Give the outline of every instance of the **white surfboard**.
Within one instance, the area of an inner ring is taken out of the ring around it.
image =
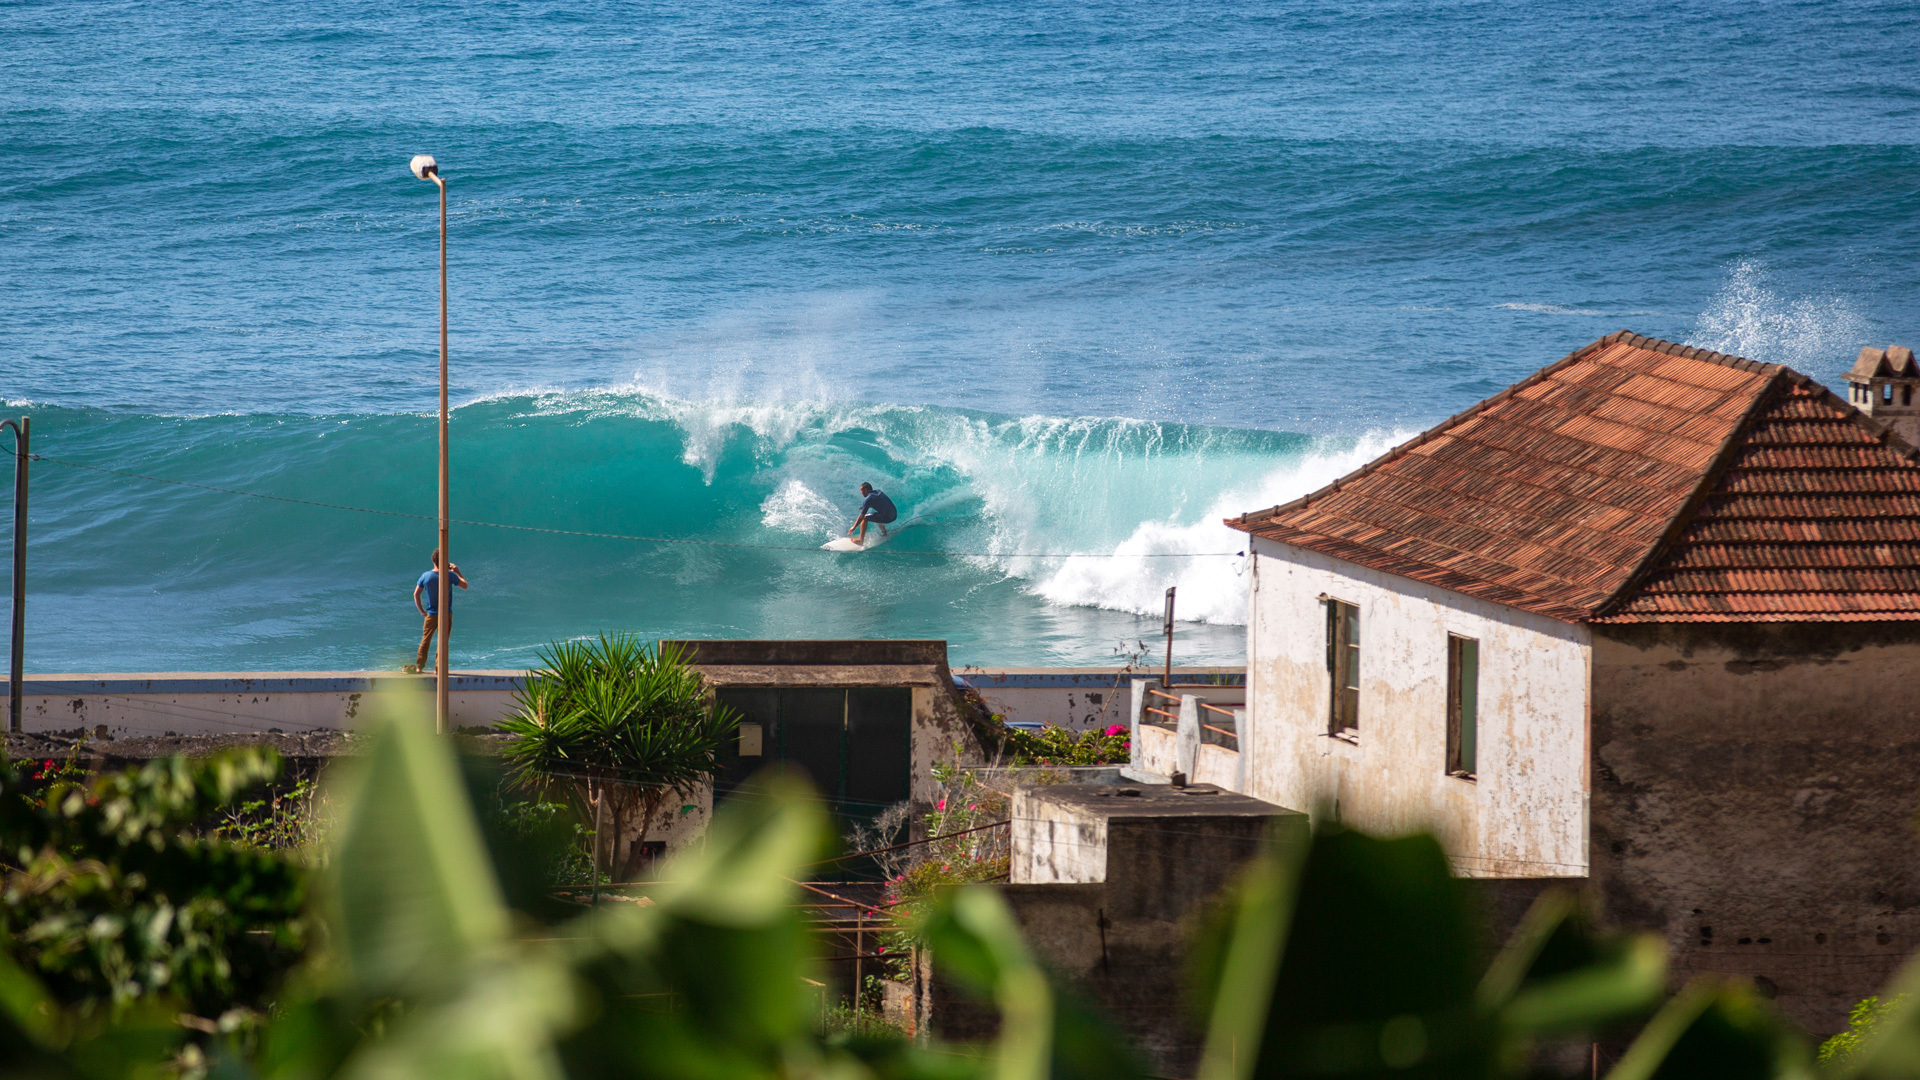
[[[833,539],[822,545],[822,549],[836,552],[857,553],[882,545],[890,536],[881,533],[875,528],[869,527],[864,544],[857,542],[854,538],[846,536]]]

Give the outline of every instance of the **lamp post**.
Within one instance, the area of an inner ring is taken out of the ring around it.
[[[440,338],[438,492],[438,542],[439,562],[437,585],[436,733],[445,735],[450,729],[448,646],[450,641],[450,607],[452,566],[449,548],[448,368],[446,186],[433,156],[422,154],[411,159],[410,169],[417,178],[435,182],[439,190],[440,218]]]
[[[0,428],[12,428],[15,442],[16,466],[14,501],[13,559],[12,578],[10,692],[10,732],[23,732],[23,672],[27,505],[30,420],[26,416],[16,420],[0,421]]]

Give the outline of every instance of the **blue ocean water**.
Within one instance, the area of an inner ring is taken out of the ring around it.
[[[1245,581],[1220,517],[1296,495],[1590,340],[1621,327],[1784,363],[1833,382],[1861,345],[1920,339],[1920,10],[1907,3],[1174,3],[287,4],[10,2],[0,14],[0,392],[49,458],[288,498],[431,515],[436,354],[434,190],[405,172],[412,153],[436,153],[450,184],[456,518],[749,546],[669,545],[462,526],[453,549],[475,588],[458,599],[457,664],[517,666],[545,640],[611,628],[674,636],[940,636],[968,663],[1103,663],[1153,640],[1163,588],[1180,585],[1182,658],[1238,660]],[[34,466],[28,659],[35,671],[397,666],[418,632],[407,594],[433,543],[431,523],[159,484],[47,462]],[[845,526],[865,479],[893,493],[910,525],[881,553],[835,558],[807,550]]]

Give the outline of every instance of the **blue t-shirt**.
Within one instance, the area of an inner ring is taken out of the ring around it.
[[[880,523],[892,522],[897,516],[897,510],[891,500],[882,492],[876,489],[867,496],[861,507],[861,514]]]
[[[429,570],[421,575],[417,582],[417,587],[425,591],[421,599],[426,611],[429,615],[436,614],[439,596],[438,570]],[[450,584],[456,587],[465,580],[456,570],[451,580]],[[450,607],[451,605],[451,588],[450,590]]]

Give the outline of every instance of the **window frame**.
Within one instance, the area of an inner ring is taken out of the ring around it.
[[[1324,595],[1321,599],[1326,608],[1328,691],[1327,735],[1350,740],[1357,738],[1360,728],[1359,694],[1363,639],[1359,605]]]
[[[1477,779],[1479,738],[1478,711],[1479,699],[1480,639],[1449,631],[1447,635],[1446,770],[1448,776],[1472,782]]]

